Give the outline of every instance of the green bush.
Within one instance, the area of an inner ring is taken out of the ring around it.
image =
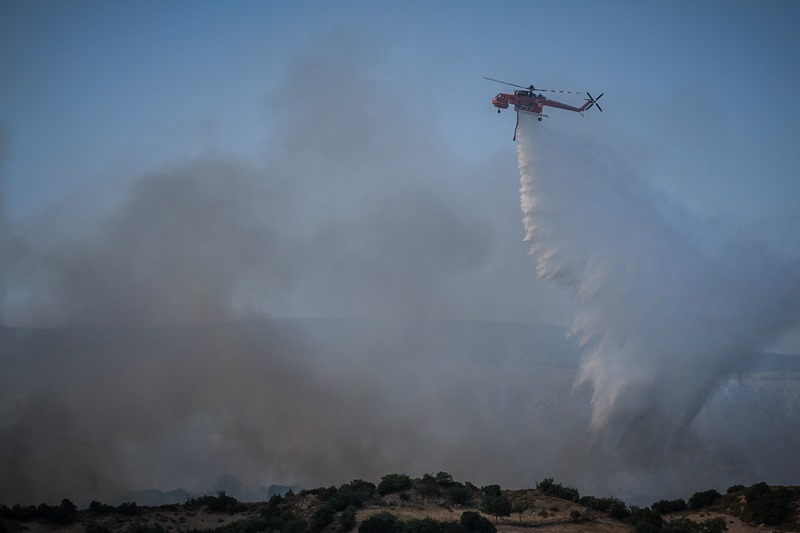
[[[609,513],[610,516],[618,520],[622,520],[629,516],[630,512],[628,509],[626,504],[620,499],[609,497],[604,497],[600,498],[592,496],[586,496],[579,499],[579,503],[585,507],[596,511]]]
[[[625,522],[633,525],[636,533],[650,533],[659,532],[663,526],[664,522],[660,514],[648,507],[642,508],[634,506],[630,508],[631,514],[625,520]]]
[[[460,524],[453,522],[446,522],[440,521],[430,518],[420,519],[410,520],[402,525],[401,533],[464,533],[464,531]]]
[[[225,491],[219,491],[216,496],[208,495],[190,499],[184,504],[190,507],[198,506],[203,507],[208,511],[214,513],[223,513],[232,514],[245,510],[246,506],[235,498],[227,495]],[[132,503],[133,507],[137,504]],[[125,505],[132,505],[130,504],[122,504]],[[121,504],[118,509],[122,507]]]
[[[496,519],[502,516],[510,516],[512,509],[512,505],[508,497],[499,490],[499,486],[497,491],[490,491],[485,493],[482,499],[481,506],[481,510],[485,513],[496,517]]]
[[[732,486],[728,488],[726,494],[732,494],[740,492],[742,492],[747,489],[744,485],[738,484]]]
[[[334,521],[336,511],[330,506],[327,505],[320,508],[314,513],[309,529],[310,533],[319,533]]]
[[[456,484],[449,487],[445,491],[447,500],[452,504],[466,506],[470,505],[472,501],[473,491],[464,485],[460,484]]]
[[[371,498],[375,494],[376,488],[375,484],[360,479],[356,479],[347,484],[340,486],[339,493],[348,495],[350,498],[359,502],[360,503],[353,503],[358,507]]]
[[[71,524],[77,520],[77,508],[69,499],[63,499],[59,505],[55,506],[51,506],[43,503],[36,508],[37,518],[52,523],[60,525],[67,525]]]
[[[728,531],[727,524],[724,518],[718,517],[700,522],[696,522],[685,517],[681,517],[665,523],[661,530],[661,533],[725,533]]]
[[[561,499],[569,501],[578,502],[580,498],[579,492],[577,489],[570,487],[565,487],[559,483],[555,483],[552,478],[547,478],[536,484],[538,489],[545,494]]]
[[[346,532],[352,530],[356,523],[356,506],[349,506],[340,515],[338,520],[339,524],[340,530]]]
[[[460,518],[460,524],[466,532],[485,533],[496,533],[496,526],[478,513],[473,511],[464,511]]]
[[[377,492],[381,496],[406,490],[411,489],[411,481],[408,475],[402,474],[386,474],[382,479],[377,488]]]
[[[103,504],[97,501],[92,500],[90,503],[88,508],[89,512],[97,514],[107,514],[113,511],[114,507],[109,505]]]
[[[717,490],[712,489],[707,491],[697,492],[690,497],[687,505],[689,509],[694,510],[705,508],[711,506],[721,499],[721,495]]]
[[[402,523],[395,516],[388,512],[380,512],[369,517],[362,522],[358,529],[358,533],[401,533],[402,529]]]
[[[771,488],[766,483],[762,482],[752,486],[746,491],[745,498],[746,504],[744,514],[745,519],[750,522],[772,526],[779,525],[791,518],[793,511],[791,491],[784,487]]]
[[[660,500],[652,504],[651,508],[663,515],[687,510],[687,503],[681,498],[674,500]]]

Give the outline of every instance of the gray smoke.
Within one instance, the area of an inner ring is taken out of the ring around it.
[[[439,449],[442,457],[455,446],[452,434],[436,436],[439,421],[419,398],[450,403],[462,384],[431,368],[403,362],[409,353],[435,355],[408,326],[373,325],[364,348],[330,347],[337,337],[256,321],[251,328],[225,325],[253,318],[320,316],[365,316],[392,319],[470,317],[497,306],[498,294],[510,294],[526,309],[526,296],[510,286],[488,288],[475,280],[503,277],[504,270],[519,268],[494,254],[496,236],[507,232],[485,206],[502,197],[463,185],[489,174],[488,168],[467,169],[454,166],[446,149],[423,127],[425,116],[396,89],[378,79],[369,61],[372,44],[337,35],[315,42],[297,58],[269,100],[267,119],[280,135],[265,145],[263,161],[217,152],[142,176],[130,186],[116,210],[82,227],[64,216],[82,217],[80,202],[12,230],[19,245],[2,257],[5,294],[0,306],[3,324],[22,327],[3,330],[3,385],[0,397],[0,500],[10,503],[120,497],[127,490],[148,488],[201,490],[213,486],[216,475],[233,474],[249,487],[284,482],[315,486],[361,476],[370,478],[417,463],[415,457],[441,438],[450,444]],[[457,419],[472,424],[473,417],[462,411]],[[475,405],[475,420],[486,418]],[[488,439],[473,445],[483,450]]]

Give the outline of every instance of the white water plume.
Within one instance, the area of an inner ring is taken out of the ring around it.
[[[559,135],[552,124],[542,125],[521,113],[518,148],[521,183],[521,203],[527,239],[537,262],[537,275],[569,290],[578,303],[571,330],[580,337],[584,352],[575,387],[590,386],[593,392],[591,429],[612,447],[623,446],[652,459],[686,428],[722,380],[740,371],[753,351],[761,350],[789,327],[798,323],[800,300],[797,265],[776,256],[759,243],[700,239],[715,229],[702,226],[647,190],[626,165],[607,148]]]

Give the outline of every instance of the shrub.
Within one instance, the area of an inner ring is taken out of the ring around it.
[[[262,512],[262,519],[257,525],[256,531],[279,531],[283,533],[305,533],[308,528],[307,522],[301,517],[296,516],[292,511],[280,511],[277,506],[270,506]]]
[[[465,511],[460,518],[460,524],[467,532],[484,533],[496,533],[496,527],[488,520],[477,512],[471,511]]]
[[[555,483],[552,478],[545,478],[544,480],[536,484],[538,489],[542,491],[543,493],[557,498],[575,502],[578,502],[580,498],[579,492],[577,489],[570,487],[565,487],[559,483]]]
[[[458,523],[450,522],[444,522],[429,518],[425,518],[423,519],[418,519],[410,520],[402,525],[402,533],[463,533],[463,529]]]
[[[624,521],[634,526],[635,533],[648,533],[660,531],[663,526],[663,520],[660,514],[648,507],[643,508],[635,507],[631,507],[631,515]]]
[[[388,474],[383,477],[377,488],[377,492],[381,496],[410,489],[411,487],[411,481],[408,475],[402,474]]]
[[[481,509],[484,513],[495,516],[496,519],[502,516],[510,516],[512,509],[512,505],[507,496],[500,492],[498,486],[498,490],[485,493],[482,500]]]
[[[742,492],[747,489],[744,485],[738,484],[732,486],[728,488],[726,494],[732,494],[740,492]]]
[[[684,517],[666,522],[662,528],[660,533],[726,533],[728,530],[726,522],[724,518],[718,517],[700,522],[696,522]]]
[[[717,502],[721,498],[721,494],[717,491],[713,489],[707,491],[697,492],[688,500],[688,508],[693,510],[705,508],[710,506]]]
[[[343,485],[339,488],[339,493],[348,495],[350,498],[359,502],[360,503],[353,503],[358,507],[371,498],[374,494],[376,490],[375,484],[360,479],[356,479],[347,484]]]
[[[585,507],[600,512],[607,512],[614,518],[620,520],[626,518],[629,514],[626,504],[623,501],[616,498],[606,497],[600,498],[592,496],[580,497],[579,503]]]
[[[402,529],[402,523],[393,514],[386,512],[380,512],[371,516],[362,522],[358,530],[359,533],[400,533]]]
[[[443,487],[447,487],[455,484],[455,482],[452,475],[448,473],[444,472],[438,472],[435,477],[436,483]]]
[[[103,504],[94,500],[90,502],[88,509],[91,513],[102,514],[107,514],[113,511],[114,507],[109,505]]]
[[[345,531],[346,532],[352,530],[356,522],[356,506],[349,506],[343,511],[338,520],[341,531]]]
[[[770,488],[766,483],[762,482],[749,487],[745,496],[746,505],[744,513],[746,520],[756,523],[774,526],[782,523],[791,517],[793,510],[791,494],[789,490],[783,487]]]
[[[235,498],[227,495],[225,491],[219,491],[216,496],[207,495],[188,500],[186,505],[193,506],[200,506],[205,507],[207,511],[214,513],[224,513],[231,514],[245,510],[246,506]],[[134,502],[132,505],[135,506]]]
[[[125,515],[132,516],[139,514],[140,510],[136,503],[137,502],[124,502],[116,507],[116,511],[121,514]]]
[[[465,486],[460,484],[456,484],[446,489],[446,496],[448,501],[453,504],[466,506],[471,504],[472,500],[472,490]]]
[[[77,508],[69,499],[63,499],[58,506],[52,506],[42,503],[36,509],[36,513],[37,517],[45,521],[61,525],[67,525],[71,524],[77,520]]]
[[[309,529],[310,533],[319,533],[327,526],[333,522],[336,512],[331,506],[327,505],[320,508],[314,513]]]
[[[652,504],[652,509],[662,514],[668,514],[683,511],[687,509],[687,503],[681,498],[674,500],[660,500]]]
[[[425,473],[417,485],[418,490],[424,497],[435,497],[441,495],[441,489],[433,475]]]

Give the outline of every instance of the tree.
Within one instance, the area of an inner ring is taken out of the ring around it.
[[[499,490],[499,486],[492,485],[494,486],[489,486],[489,490],[485,492],[482,500],[481,509],[484,513],[489,514],[494,516],[496,521],[500,517],[510,516],[512,509],[512,505],[508,497]]]
[[[511,512],[518,514],[519,520],[521,524],[521,515],[531,507],[526,501],[522,500],[517,500],[513,502]]]

